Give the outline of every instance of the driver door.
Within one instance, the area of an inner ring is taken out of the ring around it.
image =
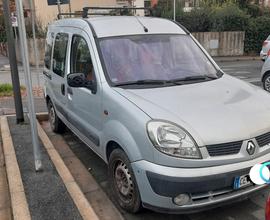
[[[78,34],[74,34],[72,37],[71,47],[70,64],[70,73],[83,73],[88,81],[92,81],[92,83],[96,83],[97,87],[96,91],[92,91],[87,88],[75,88],[67,87],[67,104],[69,119],[69,121],[72,125],[73,131],[85,142],[97,153],[100,154],[100,134],[102,121],[101,106],[101,91],[96,75],[97,71],[96,64],[92,59],[93,51],[89,37],[84,31],[83,31]]]

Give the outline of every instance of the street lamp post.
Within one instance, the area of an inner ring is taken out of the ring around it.
[[[175,22],[176,18],[176,0],[174,0],[173,13],[173,17],[175,18],[173,18]]]
[[[33,40],[34,49],[35,61],[36,68],[37,74],[37,80],[38,86],[40,86],[39,73],[39,57],[37,47],[36,33],[35,24],[35,11],[32,0],[29,0],[30,9],[31,13],[31,22],[32,26]]]
[[[31,126],[31,132],[33,148],[35,164],[35,170],[39,172],[42,168],[41,156],[40,147],[38,139],[37,125],[35,111],[33,96],[32,91],[32,84],[30,72],[29,59],[28,49],[26,35],[25,23],[24,19],[23,10],[22,0],[15,0],[16,2],[16,7],[18,19],[18,23],[20,40],[21,48],[21,52],[23,64],[26,83],[27,91],[28,105],[30,122]]]
[[[60,15],[61,11],[61,7],[60,4],[61,6],[61,1],[59,0],[57,0],[58,12]]]

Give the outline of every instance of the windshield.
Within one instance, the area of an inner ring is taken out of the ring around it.
[[[113,85],[123,85],[132,82],[172,81],[176,80],[187,79],[191,81],[195,79],[206,80],[217,78],[217,70],[202,51],[188,35],[138,35],[134,36],[128,36],[100,39],[100,45],[102,54],[107,72],[107,76]],[[206,78],[201,78],[205,76]]]

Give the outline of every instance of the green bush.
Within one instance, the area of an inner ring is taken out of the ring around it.
[[[245,38],[245,52],[249,53],[251,52],[255,52],[257,53],[261,51],[263,41],[269,36],[270,32],[270,17],[268,16],[261,16],[259,17],[250,19],[249,24],[245,31],[246,31]]]
[[[248,14],[252,17],[255,17],[262,16],[264,12],[263,11],[260,7],[259,5],[252,4],[248,4],[245,9],[247,14]]]
[[[189,31],[194,32],[203,32],[210,31],[211,27],[211,9],[209,8],[204,7],[202,8],[195,9],[190,12],[186,12],[178,13],[176,17],[176,20],[187,28]]]
[[[243,10],[241,10],[237,4],[229,2],[230,3],[224,3],[214,4],[210,5],[206,3],[199,7],[194,9],[189,12],[185,12],[181,9],[176,10],[176,20],[187,28],[189,31],[194,32],[220,31],[242,31],[247,27],[250,16],[246,14]],[[161,17],[169,18],[172,19],[173,15],[173,10],[163,10],[158,6]]]
[[[12,94],[12,85],[10,84],[0,84],[0,97],[5,96],[11,96]]]
[[[6,83],[4,84],[0,84],[0,97],[7,96],[12,96],[13,94],[13,88],[11,84]],[[23,86],[20,87],[23,92],[26,88]]]
[[[211,31],[240,31],[245,30],[246,26],[247,27],[250,16],[249,16],[235,4],[233,3],[226,3],[221,6],[217,6],[213,12],[211,16]]]

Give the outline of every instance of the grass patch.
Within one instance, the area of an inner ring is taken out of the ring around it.
[[[4,84],[0,84],[0,97],[13,96],[13,88],[11,84],[6,83]],[[23,91],[26,89],[24,86],[23,86],[20,87],[22,92]]]

